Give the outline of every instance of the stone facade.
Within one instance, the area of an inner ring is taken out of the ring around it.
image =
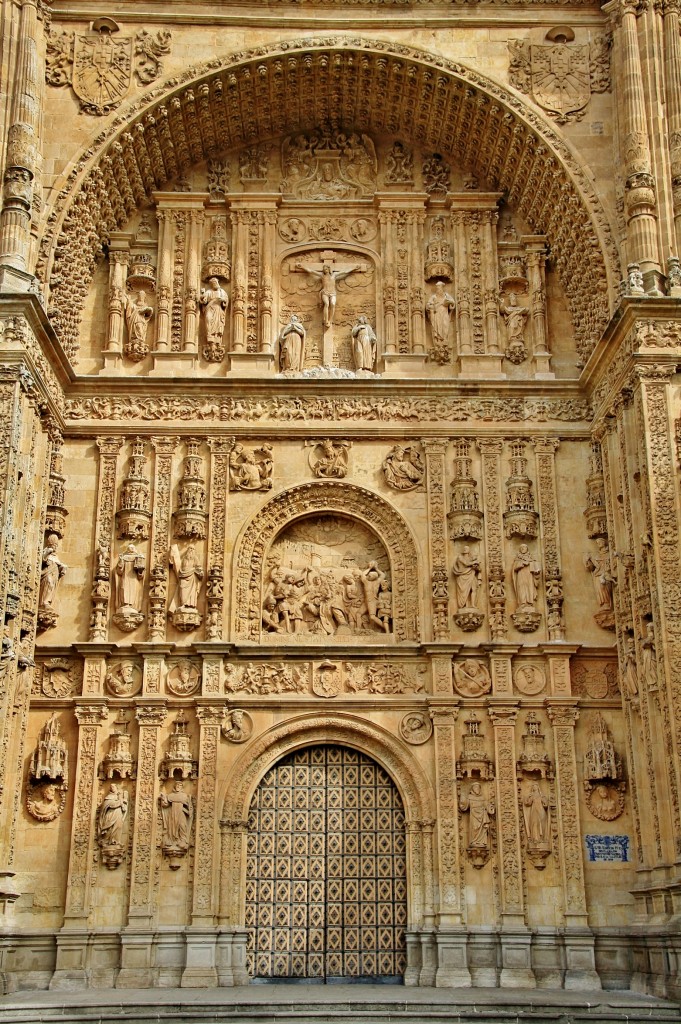
[[[92,1],[3,0],[3,204],[0,216],[0,610],[2,979],[5,989],[237,985],[257,976],[395,976],[414,986],[632,987],[678,998],[681,725],[680,420],[681,52],[678,3],[525,2],[468,6],[437,0],[377,0],[163,5],[120,0],[114,22]]]

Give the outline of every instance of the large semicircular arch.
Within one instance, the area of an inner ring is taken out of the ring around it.
[[[586,167],[559,131],[514,92],[463,64],[399,44],[352,36],[338,36],[286,41],[212,60],[158,86],[127,106],[71,168],[64,188],[47,213],[37,269],[39,277],[51,281],[49,313],[70,359],[76,357],[81,316],[92,273],[110,232],[121,228],[137,208],[148,204],[151,196],[190,166],[243,145],[315,128],[344,128],[388,134],[442,153],[480,177],[488,187],[501,192],[534,232],[545,234],[569,304],[579,355],[586,360],[609,318],[608,295],[612,298],[619,275],[619,260],[610,224]]]

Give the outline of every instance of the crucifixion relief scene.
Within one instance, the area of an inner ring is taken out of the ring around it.
[[[405,1024],[439,1013],[445,989],[492,1014],[518,989],[517,1015],[575,1013],[579,999],[614,1021],[681,1020],[681,377],[681,40],[678,3],[576,0],[309,0],[141,1],[1,0],[4,21],[0,254],[0,758],[0,1012],[18,1013],[30,996],[36,1021],[100,990],[162,993],[154,1020],[166,1019],[176,989],[279,991],[272,983],[380,985],[406,997]],[[403,992],[429,989],[420,1017]],[[108,1022],[111,996],[88,1005]]]

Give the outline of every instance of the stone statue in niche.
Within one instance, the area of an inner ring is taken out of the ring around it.
[[[175,780],[170,792],[160,792],[159,801],[161,810],[163,830],[162,839],[162,853],[168,858],[170,869],[177,870],[180,866],[181,858],[185,856],[189,848],[194,811],[193,798],[184,789],[184,783],[180,780]]]
[[[306,331],[299,316],[292,313],[287,324],[283,327],[279,335],[279,350],[280,370],[284,373],[298,373],[303,371],[305,359],[305,349]]]
[[[476,698],[490,692],[492,685],[491,677],[489,671],[485,665],[475,659],[467,659],[462,662],[455,662],[453,666],[454,686],[457,692],[462,696]]]
[[[452,314],[456,304],[452,295],[446,291],[443,281],[436,281],[435,291],[430,297],[426,305],[426,315],[431,327],[433,355],[436,361],[441,364],[447,363],[451,357],[451,346],[450,339]]]
[[[42,562],[39,591],[38,618],[38,626],[42,631],[54,627],[58,620],[58,614],[55,609],[55,602],[59,583],[66,573],[68,567],[58,557],[59,538],[54,532],[47,535],[42,555]]]
[[[229,487],[230,491],[247,490],[270,490],[272,486],[272,475],[273,467],[272,446],[266,443],[255,449],[246,448],[243,444],[235,442],[229,456]]]
[[[600,610],[594,615],[595,622],[603,629],[614,630],[615,625],[613,605],[613,589],[616,579],[610,568],[610,558],[607,540],[601,537],[596,539],[597,552],[587,554],[584,563],[587,570],[591,573],[594,587]]]
[[[103,861],[107,868],[114,869],[120,864],[124,856],[124,848],[122,844],[122,835],[129,808],[129,797],[127,791],[117,783],[112,783],[98,810],[96,827],[97,831],[97,842],[100,847]]]
[[[189,543],[182,554],[176,544],[170,550],[169,558],[170,564],[176,576],[177,584],[175,592],[170,604],[168,614],[174,626],[183,631],[191,631],[200,625],[202,617],[198,610],[198,597],[204,572],[197,559],[195,546]]]
[[[221,734],[228,742],[237,743],[243,743],[252,735],[253,725],[251,717],[244,711],[240,709],[233,709],[226,713],[225,721],[221,728]]]
[[[144,616],[141,610],[143,595],[143,582],[145,571],[145,560],[144,555],[138,553],[133,543],[129,543],[119,555],[115,569],[114,592],[114,603],[115,611],[113,617],[114,622],[122,631],[129,632],[137,628],[144,621]]]
[[[386,157],[386,175],[385,180],[386,184],[409,184],[413,183],[413,153],[401,141],[396,140]]]
[[[646,634],[641,640],[642,652],[642,676],[648,691],[655,692],[658,688],[656,652],[654,626],[652,622],[646,622]]]
[[[347,475],[348,467],[348,453],[352,443],[347,441],[334,441],[329,438],[322,441],[311,441],[304,443],[311,448],[309,459],[310,466],[315,476],[324,479],[342,479]]]
[[[538,584],[541,573],[541,566],[535,559],[527,544],[523,543],[519,547],[513,562],[511,571],[514,591],[517,605],[516,610],[511,617],[516,629],[522,632],[532,632],[538,628],[541,620],[541,615],[536,609],[536,603],[538,595]]]
[[[358,317],[358,321],[352,328],[352,351],[356,372],[373,372],[375,366],[377,341],[376,335],[366,316],[362,314]]]
[[[470,546],[464,545],[454,561],[453,572],[455,583],[457,610],[454,619],[458,626],[465,631],[475,631],[482,623],[484,616],[478,609],[477,605],[482,584],[480,559],[478,554],[471,551]]]
[[[501,313],[505,322],[507,339],[506,358],[511,362],[517,365],[521,364],[527,356],[524,340],[524,329],[529,313],[529,306],[519,306],[516,291],[510,291],[507,297],[502,296],[500,307]]]
[[[412,445],[404,447],[400,445],[395,445],[385,458],[382,464],[383,473],[387,484],[394,489],[404,491],[414,489],[422,484],[425,474],[425,467],[421,454],[417,448]]]
[[[332,326],[337,303],[337,283],[351,274],[365,269],[365,265],[360,263],[347,266],[342,266],[334,269],[330,262],[325,262],[319,267],[313,264],[297,263],[295,269],[308,274],[320,280],[320,304],[322,308],[324,329]]]
[[[385,550],[369,529],[342,517],[324,516],[305,520],[288,527],[272,547],[263,585],[262,621],[264,630],[274,638],[291,636],[317,638],[325,636],[348,637],[364,636],[375,639],[392,631],[392,592],[388,575],[389,566]]]
[[[116,665],[106,674],[105,681],[106,687],[109,693],[116,697],[130,697],[139,692],[142,680],[142,673],[133,661],[122,661]]]
[[[367,197],[374,194],[376,187],[377,164],[374,144],[366,134],[335,132],[323,133],[319,131],[286,138],[282,144],[282,160],[283,178],[280,188],[282,193],[305,199],[350,199]]]
[[[492,820],[496,813],[496,806],[493,797],[489,797],[484,790],[481,782],[473,781],[467,794],[461,794],[459,801],[459,808],[460,812],[469,814],[467,853],[475,868],[482,868],[489,858],[490,852],[490,831]]]
[[[229,301],[228,293],[222,287],[217,277],[211,277],[208,281],[207,287],[201,290],[199,298],[199,303],[202,308],[205,323],[206,341],[203,350],[203,357],[210,362],[219,362],[224,358],[225,348],[223,340],[227,308]]]
[[[125,357],[135,361],[140,361],[148,355],[149,347],[147,340],[148,325],[154,313],[153,308],[146,302],[146,292],[140,289],[132,293],[125,293],[125,319],[127,330],[127,339],[124,349]]]
[[[638,673],[635,642],[632,636],[626,639],[624,659],[623,676],[624,690],[628,697],[635,701],[638,697],[639,691]]]
[[[548,797],[543,793],[539,781],[533,780],[521,796],[527,853],[536,868],[542,870],[545,866],[545,859],[550,851],[550,821]]]

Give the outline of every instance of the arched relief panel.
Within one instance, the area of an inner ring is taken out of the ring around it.
[[[619,276],[619,259],[608,218],[596,192],[589,171],[560,133],[515,93],[462,64],[399,44],[342,36],[290,41],[235,54],[186,70],[181,84],[161,85],[127,107],[75,165],[55,203],[47,211],[36,273],[45,281],[54,280],[49,303],[50,316],[70,359],[77,354],[80,319],[93,271],[111,232],[122,228],[135,209],[148,203],[153,193],[195,164],[246,144],[321,127],[353,126],[356,131],[398,136],[444,155],[474,173],[488,188],[505,193],[509,204],[535,232],[545,235],[568,300],[580,359],[585,361],[609,318],[608,295],[614,297]],[[198,91],[203,99],[198,114],[195,99]]]
[[[305,747],[320,744],[331,744],[351,747],[369,756],[385,769],[397,787],[403,803],[408,828],[409,900],[409,923],[412,928],[421,924],[424,907],[432,899],[434,872],[431,850],[430,858],[422,856],[420,829],[436,821],[436,804],[431,782],[406,745],[378,726],[346,714],[322,715],[313,713],[291,719],[256,738],[245,747],[222,786],[222,844],[220,890],[221,896],[220,921],[242,926],[244,918],[244,900],[246,827],[252,798],[259,783],[270,768],[288,754]]]
[[[285,529],[299,520],[313,516],[334,516],[355,521],[373,534],[384,548],[389,565],[389,579],[392,589],[392,636],[396,642],[416,642],[419,638],[419,609],[420,593],[417,550],[411,531],[398,512],[381,497],[361,487],[325,481],[294,487],[273,497],[246,526],[238,542],[235,553],[233,606],[235,610],[234,630],[235,640],[259,643],[265,636],[269,642],[276,634],[263,630],[263,602],[265,595],[268,560],[273,544]],[[378,632],[376,637],[385,641],[389,638]],[[387,575],[378,558],[379,570]]]

